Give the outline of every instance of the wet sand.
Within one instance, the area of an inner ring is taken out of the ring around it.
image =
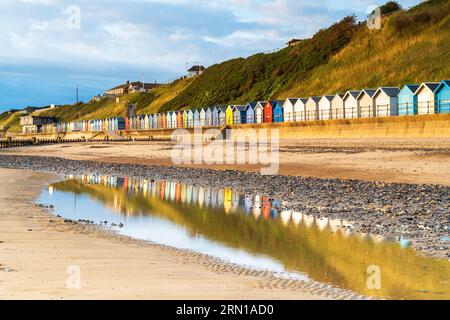
[[[350,292],[333,288],[327,285],[315,282],[304,282],[277,278],[264,272],[248,270],[221,262],[209,257],[194,253],[137,241],[110,233],[95,226],[76,223],[66,223],[61,219],[49,214],[46,210],[33,204],[33,201],[47,183],[60,179],[54,175],[24,170],[0,169],[0,299],[321,299],[326,298],[353,299],[362,297]],[[73,265],[79,266],[81,273],[81,289],[70,289],[66,288],[67,268]]]
[[[278,173],[282,175],[292,175],[305,177],[351,179],[388,182],[450,185],[450,138],[427,138],[393,139],[381,139],[286,139],[280,141],[280,169]],[[36,155],[45,155],[77,160],[91,160],[111,163],[157,165],[173,165],[171,158],[171,153],[174,143],[168,142],[137,142],[115,143],[94,142],[90,143],[80,143],[17,148],[1,150],[1,154]],[[216,165],[212,166],[196,165],[195,167],[219,169],[227,169],[247,171],[259,171],[259,166],[251,165]]]

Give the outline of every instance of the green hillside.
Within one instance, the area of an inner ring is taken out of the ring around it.
[[[42,112],[40,114],[56,116],[65,121],[80,119],[90,119],[124,115],[126,104],[134,102],[138,103],[138,113],[144,113],[210,106],[220,104],[237,103],[241,104],[250,101],[276,98],[303,97],[341,92],[350,89],[377,87],[382,85],[395,86],[426,81],[439,81],[450,77],[450,0],[431,0],[423,2],[410,10],[400,10],[386,14],[383,19],[381,30],[369,30],[365,23],[357,23],[353,17],[347,17],[326,29],[321,30],[310,39],[306,39],[292,47],[288,47],[272,54],[257,54],[245,59],[241,58],[231,60],[209,67],[204,74],[193,79],[185,79],[156,88],[153,92],[132,94],[120,98],[119,104],[114,99],[106,98],[99,102],[67,106]]]

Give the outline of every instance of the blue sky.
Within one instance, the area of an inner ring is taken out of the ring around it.
[[[302,38],[309,37],[321,28],[325,27],[349,14],[355,13],[360,19],[365,19],[368,6],[381,4],[386,1],[364,0],[337,1],[333,0],[315,1],[305,0],[96,0],[1,0],[0,6],[0,111],[18,107],[73,103],[75,99],[76,85],[80,84],[80,98],[86,100],[105,89],[128,80],[139,80],[143,72],[146,82],[162,81],[185,74],[186,66],[198,63],[208,66],[234,57],[245,57],[254,53],[267,51],[282,47],[286,41],[294,37]],[[399,1],[405,8],[417,4],[419,0]]]

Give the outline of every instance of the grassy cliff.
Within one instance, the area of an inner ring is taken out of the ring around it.
[[[39,114],[56,116],[65,121],[80,119],[89,119],[124,115],[126,104],[136,102],[139,106],[137,112],[142,114],[231,103],[243,103],[256,100],[330,94],[350,89],[373,88],[383,85],[394,86],[425,81],[438,81],[450,77],[450,2],[446,0],[429,0],[410,9],[391,12],[383,18],[381,30],[369,30],[365,23],[357,23],[353,17],[348,17],[294,46],[269,54],[257,54],[245,59],[239,58],[220,63],[209,67],[204,74],[193,79],[184,79],[157,88],[151,93],[137,93],[121,97],[118,104],[114,99],[106,98],[98,102],[65,106],[52,110],[43,111]],[[11,128],[17,128],[14,119]]]

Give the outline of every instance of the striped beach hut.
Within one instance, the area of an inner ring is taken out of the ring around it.
[[[193,112],[193,126],[196,127],[200,127],[200,113],[198,109],[195,109]]]
[[[417,97],[415,93],[419,87],[419,85],[417,84],[406,84],[399,93],[398,96],[398,111],[399,115],[413,115],[417,114]]]
[[[435,92],[440,83],[436,82],[426,82],[422,83],[416,91],[415,94],[417,96],[418,114],[434,114],[435,112],[436,95]]]
[[[284,122],[294,122],[295,120],[295,118],[294,107],[299,98],[289,98],[285,100],[283,107],[284,118]]]
[[[255,123],[255,112],[254,108],[256,107],[257,103],[258,102],[251,102],[247,104],[245,108],[246,118],[246,123]]]
[[[213,117],[212,108],[208,107],[205,111],[205,126],[212,126],[213,124]]]
[[[398,115],[398,95],[401,90],[397,87],[380,87],[373,96],[375,112],[376,117],[391,116]]]
[[[436,89],[435,91],[436,99],[436,112],[442,114],[446,114],[450,113],[450,80],[443,80]]]
[[[331,104],[334,97],[333,95],[326,95],[322,96],[318,103],[318,119],[321,120],[326,120],[331,119],[331,112],[332,104]]]
[[[364,118],[373,117],[375,116],[374,101],[373,97],[377,90],[375,89],[363,89],[360,93],[357,98],[358,108],[358,117]]]
[[[285,102],[285,100],[275,100],[273,106],[273,122],[275,123],[279,123],[284,121],[283,106]]]
[[[200,111],[200,127],[202,127],[206,126],[206,111],[203,107]]]
[[[265,102],[263,113],[264,111],[264,117],[263,122],[266,123],[272,123],[273,121],[273,107],[275,103],[275,100],[270,100]]]
[[[255,119],[255,123],[263,123],[264,121],[264,107],[266,103],[265,101],[258,101],[254,109]]]
[[[358,105],[357,98],[359,95],[361,91],[359,91],[352,90],[346,92],[343,98],[344,112],[344,117],[347,119],[357,118],[358,116]]]
[[[310,97],[306,103],[305,107],[306,111],[306,120],[309,121],[318,120],[318,105],[321,98],[320,96],[312,96],[314,97]]]
[[[233,109],[233,124],[245,124],[246,122],[246,106],[242,105],[235,105]]]
[[[226,124],[228,125],[232,125],[234,120],[234,105],[228,105],[226,109]]]

